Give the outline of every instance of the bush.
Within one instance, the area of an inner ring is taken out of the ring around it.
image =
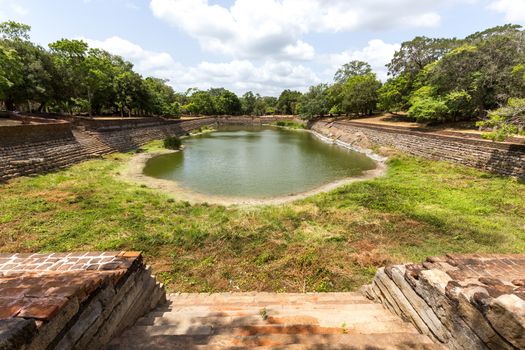
[[[449,112],[448,108],[445,102],[439,99],[432,98],[426,97],[428,98],[416,99],[415,98],[414,103],[407,113],[410,118],[415,118],[419,122],[441,122],[446,121],[448,116]]]
[[[168,149],[176,150],[180,149],[181,145],[183,145],[179,137],[173,136],[174,137],[169,137],[164,140],[164,147]]]
[[[477,126],[488,129],[492,129],[492,132],[483,135],[484,137],[496,141],[503,141],[508,137],[515,134],[522,134],[525,129],[525,99],[517,98],[510,98],[505,106],[490,112],[486,120],[478,122]]]

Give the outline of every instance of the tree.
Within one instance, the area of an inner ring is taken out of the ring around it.
[[[29,33],[30,27],[26,25],[10,21],[0,24],[0,44],[3,52],[1,65],[5,71],[3,74],[4,87],[3,85],[2,97],[8,110],[13,110],[22,103],[27,104],[29,112],[32,110],[32,103],[36,101],[40,103],[40,109],[49,100],[54,96],[53,90],[60,82],[54,75],[56,71],[53,66],[51,59],[50,54],[41,47],[34,44],[29,41]]]
[[[19,84],[22,80],[22,64],[15,50],[9,50],[0,45],[0,98],[4,100],[7,94],[9,89],[16,84]]]
[[[336,73],[334,77],[334,82],[343,84],[350,78],[356,76],[366,75],[372,73],[372,69],[369,63],[363,61],[355,60],[343,65]]]
[[[114,81],[114,88],[116,95],[116,103],[122,117],[126,113],[131,116],[133,108],[142,107],[141,100],[145,95],[146,88],[143,84],[142,77],[138,74],[132,71],[125,71],[117,76]]]
[[[72,114],[72,105],[84,104],[90,108],[90,97],[91,93],[87,82],[88,68],[85,64],[85,60],[88,53],[88,45],[85,41],[77,40],[62,39],[48,45],[51,50],[54,63],[60,73],[63,88],[61,92],[61,96],[67,110]]]
[[[216,114],[214,103],[212,96],[209,91],[197,91],[192,94],[190,98],[190,103],[186,107],[187,111],[192,114],[212,115]]]
[[[472,41],[468,42],[446,54],[440,61],[430,66],[422,80],[427,84],[435,86],[439,95],[443,96],[454,91],[466,91],[471,97],[471,105],[467,107],[472,109],[478,117],[482,118],[486,116],[486,111],[504,105],[510,97],[525,97],[522,82],[519,76],[520,67],[525,61],[525,37],[522,32],[516,32],[512,30],[504,30],[502,35],[500,30],[489,30],[487,34],[477,34]]]
[[[324,84],[318,84],[320,85],[313,86],[309,88],[308,92],[303,95],[301,101],[301,115],[308,119],[327,114],[330,110],[331,107],[328,94],[328,85]]]
[[[438,39],[421,36],[415,38],[411,41],[403,42],[400,49],[395,53],[393,59],[387,66],[390,75],[395,77],[401,74],[407,74],[412,79],[429,64],[438,60],[444,56],[445,54],[458,45],[458,41],[455,39]]]
[[[241,98],[242,112],[246,115],[251,115],[255,113],[255,109],[257,102],[258,97],[252,92],[250,91],[244,94]]]
[[[301,92],[289,90],[287,89],[282,92],[278,99],[277,106],[277,110],[282,114],[287,115],[291,115],[296,113],[296,109],[297,105],[300,101],[302,94]]]
[[[239,99],[236,94],[232,92],[222,88],[218,96],[214,96],[214,107],[215,113],[223,115],[239,115],[242,111],[241,103]]]
[[[31,39],[29,33],[31,29],[31,26],[25,24],[19,23],[12,21],[8,21],[0,23],[0,38],[3,40],[17,41],[18,40],[23,41],[27,41]]]
[[[341,107],[342,111],[348,114],[351,113],[367,115],[373,113],[377,106],[378,96],[378,91],[381,86],[381,82],[379,81],[374,73],[369,73],[365,75],[357,75],[348,79],[342,87],[342,103]]]
[[[378,98],[379,108],[384,111],[393,112],[406,111],[409,107],[408,99],[411,92],[411,86],[409,77],[405,74],[402,74],[396,77],[390,78],[378,91]]]
[[[176,97],[173,88],[167,85],[167,80],[149,77],[144,80],[144,84],[147,91],[148,102],[146,106],[146,111],[150,114],[165,116],[173,115],[176,116],[180,115],[180,103],[176,102]]]

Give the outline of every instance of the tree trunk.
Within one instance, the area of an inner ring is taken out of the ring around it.
[[[13,99],[8,97],[5,102],[6,108],[9,111],[14,111],[15,109],[15,104],[13,100]]]
[[[92,96],[90,88],[88,86],[88,92],[87,90],[88,98],[88,113],[89,117],[92,117]]]

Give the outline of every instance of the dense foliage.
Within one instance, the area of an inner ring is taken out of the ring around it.
[[[178,150],[181,148],[182,144],[182,143],[181,139],[175,136],[173,136],[171,137],[165,138],[163,142],[164,148],[165,148],[173,150]]]
[[[408,116],[420,122],[444,122],[464,120],[477,120],[479,126],[492,128],[491,138],[501,139],[512,133],[523,132],[524,110],[518,106],[525,96],[525,33],[519,25],[506,25],[488,29],[471,35],[463,39],[434,39],[419,37],[404,43],[388,66],[391,77],[379,91],[380,108],[390,111],[408,111]]]

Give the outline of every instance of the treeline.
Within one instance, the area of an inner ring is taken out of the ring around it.
[[[166,80],[150,77],[144,78],[133,70],[133,65],[121,57],[96,48],[89,48],[86,42],[79,40],[62,39],[50,44],[45,48],[30,41],[30,26],[12,21],[0,23],[0,103],[4,109],[34,112],[47,112],[96,115],[111,114],[177,117],[182,114],[197,115],[238,115],[292,114],[297,112],[296,104],[302,93],[287,90],[278,98],[260,95],[249,92],[240,97],[224,88],[215,88],[204,91],[193,88],[183,93],[176,92],[168,85]]]
[[[9,21],[0,24],[0,100],[5,109],[49,112],[99,114],[179,116],[183,114],[198,115],[237,115],[294,114],[309,118],[327,115],[368,115],[380,111],[397,113],[419,122],[438,123],[453,121],[478,121],[479,125],[493,130],[492,138],[503,138],[512,133],[523,133],[525,122],[525,33],[519,25],[506,25],[488,29],[460,39],[418,37],[402,44],[387,67],[390,78],[383,85],[367,62],[355,61],[347,63],[337,71],[332,83],[313,86],[304,93],[288,90],[283,91],[278,98],[258,95],[249,91],[240,97],[224,88],[215,88],[204,91],[193,88],[183,93],[176,92],[163,80],[150,77],[144,78],[133,70],[133,65],[122,58],[99,49],[91,48],[83,41],[64,39],[51,43],[47,49],[31,42],[29,36],[30,26]]]

